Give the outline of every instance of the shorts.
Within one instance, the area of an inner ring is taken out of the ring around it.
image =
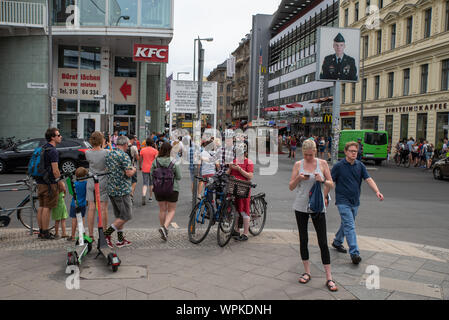
[[[297,147],[295,146],[291,146],[291,151],[296,151],[297,149]]]
[[[107,192],[107,181],[108,183],[107,177],[103,176],[104,177],[100,177],[99,185],[100,191],[100,201],[103,202],[107,202],[109,199]],[[95,190],[94,183],[93,179],[89,179],[87,184],[86,191],[86,200],[90,202],[94,202],[95,200],[94,192]]]
[[[153,185],[153,181],[151,173],[148,173],[142,172],[143,186],[151,186]]]
[[[39,207],[52,209],[57,207],[59,197],[58,184],[54,184],[48,185],[44,184],[38,184],[38,193]],[[50,189],[51,191],[49,194],[49,187],[50,185]]]
[[[114,216],[118,219],[120,219],[126,222],[132,219],[132,204],[131,197],[128,193],[128,195],[118,197],[114,197],[110,196],[111,203],[113,207]]]
[[[432,156],[432,152],[426,152],[425,156],[426,160],[430,160]]]
[[[414,152],[412,152],[412,159],[414,160],[418,157],[418,153]]]
[[[325,151],[325,147],[321,147],[320,145],[319,149],[319,153],[320,152],[324,153]]]
[[[73,205],[72,207],[71,205],[70,210],[69,216],[72,218],[76,218],[76,209]],[[80,207],[80,212],[82,216],[83,219],[85,216],[86,211],[86,207]]]
[[[173,193],[167,196],[168,195],[162,195],[155,193],[155,197],[158,202],[168,202],[175,203],[178,201],[179,193],[178,191],[174,191]]]
[[[137,183],[138,179],[137,178],[137,170],[136,172],[131,178],[131,182],[132,184]]]
[[[245,213],[249,218],[250,216],[250,196],[247,198],[239,198],[235,200],[236,208],[239,213]]]

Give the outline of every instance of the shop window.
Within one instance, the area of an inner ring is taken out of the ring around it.
[[[393,115],[387,115],[385,119],[385,130],[387,131],[388,135],[388,141],[391,145],[393,133]]]
[[[442,61],[442,82],[441,89],[444,90],[449,90],[449,59],[447,59]]]
[[[400,140],[407,139],[408,137],[408,129],[409,115],[407,114],[403,114],[401,115],[400,132]]]
[[[376,116],[374,117],[364,117],[363,119],[363,123],[362,125],[363,129],[369,129],[377,131],[378,129],[378,117]]]
[[[81,64],[80,68],[82,69],[91,70],[100,70],[101,64],[101,52],[100,48],[90,47],[81,47],[81,53],[80,51],[81,60]]]
[[[117,57],[119,56],[115,57],[115,76],[118,77],[136,77],[137,75],[137,63],[132,61],[132,57]]]
[[[77,112],[77,100],[70,100],[58,99],[58,111],[61,112]]]
[[[427,136],[427,113],[422,113],[424,114],[418,114],[417,117],[416,136],[417,141],[421,140],[421,139],[425,140]]]
[[[58,67],[61,68],[73,68],[77,69],[78,67],[78,58],[79,54],[77,46],[59,46],[58,53]]]
[[[95,113],[99,113],[100,111],[100,101],[93,101],[81,100],[80,103],[80,112]]]
[[[114,114],[117,115],[136,115],[136,106],[134,105],[116,105],[118,104],[114,105]]]
[[[106,6],[106,0],[90,0],[88,1],[84,0],[82,1],[78,1],[78,5],[80,12],[80,26],[105,26]]]
[[[435,144],[439,149],[439,144],[442,143],[444,138],[448,138],[448,130],[444,128],[444,127],[448,125],[449,121],[449,112],[444,112],[440,113],[437,113],[436,130],[436,137]]]
[[[344,130],[354,130],[355,128],[355,118],[342,118],[341,125],[341,129]]]
[[[77,123],[78,123],[76,114],[58,114],[58,124],[57,126],[62,136],[68,138],[77,138]]]

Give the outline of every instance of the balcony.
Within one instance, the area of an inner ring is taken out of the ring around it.
[[[46,24],[46,7],[44,4],[27,2],[11,1],[6,1],[0,0],[0,27],[5,26],[11,28],[11,27],[26,28],[45,28]]]

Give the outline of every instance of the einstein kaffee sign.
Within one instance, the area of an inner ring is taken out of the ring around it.
[[[58,71],[58,98],[65,99],[78,99],[78,97],[82,100],[94,100],[94,96],[100,94],[100,70],[82,70],[67,68],[60,68]]]

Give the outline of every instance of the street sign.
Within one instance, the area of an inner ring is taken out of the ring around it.
[[[170,107],[172,113],[183,113],[196,114],[197,110],[198,82],[194,81],[183,81],[173,80],[171,84],[171,100]],[[217,106],[217,82],[203,82],[203,94],[201,98],[202,104],[201,114],[216,114]]]
[[[46,83],[40,83],[28,82],[27,84],[27,88],[32,89],[48,89],[48,84]]]
[[[51,96],[51,111],[53,115],[57,113],[57,98],[53,96],[52,98]]]

